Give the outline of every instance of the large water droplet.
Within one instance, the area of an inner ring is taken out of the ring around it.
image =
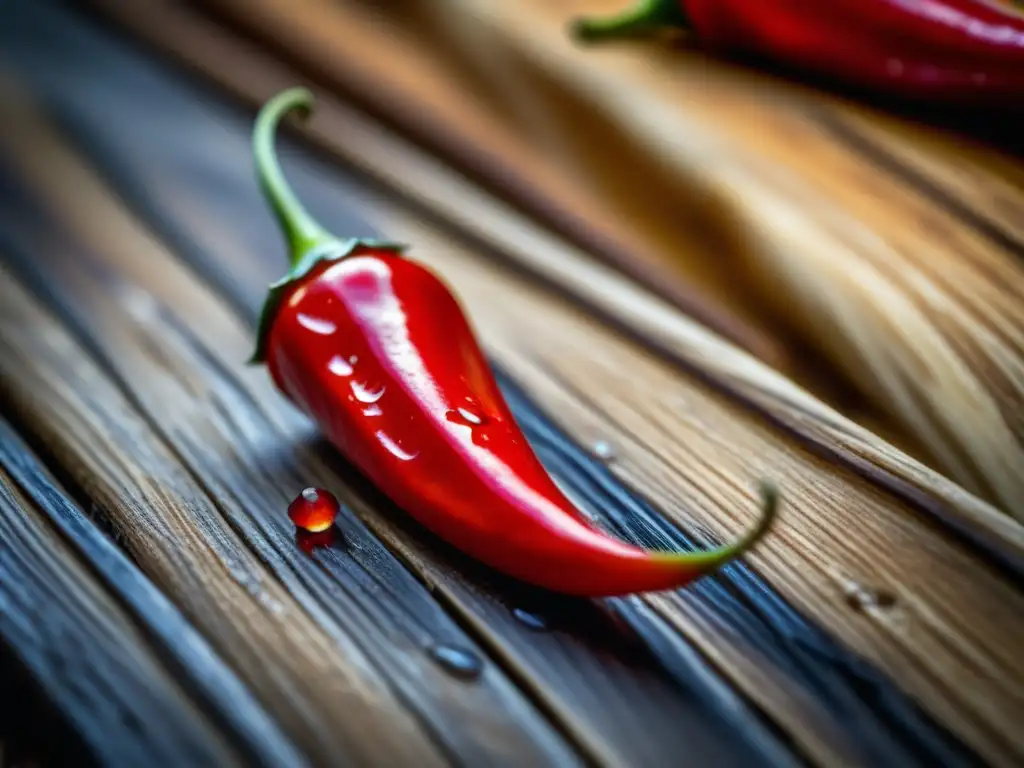
[[[329,320],[315,317],[302,313],[297,313],[296,318],[299,323],[310,331],[319,335],[332,335],[337,329],[336,324]]]
[[[339,355],[334,355],[328,363],[328,370],[333,374],[340,376],[348,376],[352,374],[354,369],[346,359]]]
[[[351,385],[352,392],[359,401],[365,403],[374,403],[382,397],[386,388],[382,385],[373,385],[362,382],[357,382],[353,381]]]
[[[513,617],[522,624],[527,627],[534,630],[542,630],[547,629],[547,622],[540,616],[520,608],[515,608],[512,612]]]
[[[467,650],[446,644],[440,644],[430,647],[430,655],[439,665],[454,676],[464,680],[472,680],[479,677],[483,668],[483,664],[477,655]]]
[[[312,532],[319,532],[327,529],[333,524],[340,507],[338,500],[334,495],[323,489],[308,487],[303,490],[289,505],[287,513],[292,522],[299,528]]]

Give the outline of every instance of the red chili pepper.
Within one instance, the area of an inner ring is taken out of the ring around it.
[[[300,205],[285,181],[272,148],[276,126],[291,109],[311,109],[312,95],[297,87],[275,96],[262,109],[254,129],[254,152],[261,184],[288,239],[293,267],[287,277],[271,286],[260,324],[254,362],[266,362],[276,386],[319,425],[336,447],[382,490],[423,525],[464,552],[515,578],[565,593],[596,596],[675,588],[734,559],[764,535],[776,514],[776,492],[764,484],[765,511],[754,530],[737,543],[704,553],[653,553],[608,536],[586,520],[549,477],[516,424],[470,327],[450,289],[427,268],[403,257],[400,245],[368,240],[340,240],[324,231]]]
[[[1000,4],[979,0],[784,0],[749,3],[744,0],[644,0],[618,16],[602,19],[578,19],[572,25],[573,36],[586,41],[663,27],[687,29],[707,48],[718,52],[755,54],[791,66],[877,91],[932,100],[989,101],[1000,106],[1018,106],[1024,93],[1024,15]]]

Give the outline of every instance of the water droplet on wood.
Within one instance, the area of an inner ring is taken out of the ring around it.
[[[527,627],[534,630],[543,630],[548,628],[547,622],[540,616],[520,608],[515,608],[512,612],[513,617],[522,624]]]
[[[595,457],[604,462],[609,462],[615,458],[615,451],[611,444],[603,440],[599,440],[593,445],[592,452]]]
[[[866,611],[872,609],[889,609],[896,603],[896,596],[888,590],[870,587],[856,582],[850,581],[844,587],[844,597],[848,605],[856,611]]]
[[[472,680],[479,677],[483,668],[483,664],[477,655],[467,650],[446,644],[439,644],[431,647],[430,652],[431,657],[444,669],[455,677],[465,680]]]

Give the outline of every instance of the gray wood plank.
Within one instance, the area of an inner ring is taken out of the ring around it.
[[[192,705],[218,726],[224,736],[251,764],[281,766],[302,764],[303,760],[234,674],[172,604],[56,484],[48,472],[7,422],[0,418],[0,469],[9,480],[17,484],[17,489],[64,539],[62,550],[74,550],[92,572],[92,576],[137,624],[146,642],[184,691],[194,698]],[[116,727],[97,734],[89,733],[90,737],[117,743],[120,737]],[[46,578],[40,568],[34,579]],[[118,644],[125,639],[113,637],[108,640]],[[67,714],[75,714],[75,710],[64,706]],[[23,573],[22,578],[31,578],[33,574]]]
[[[210,724],[149,645],[146,636],[61,539],[4,470],[0,469],[0,644],[30,671],[47,698],[58,708],[101,764],[113,766],[139,765],[151,760],[163,765],[240,765],[244,763]]]

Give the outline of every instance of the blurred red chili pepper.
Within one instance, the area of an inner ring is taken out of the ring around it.
[[[764,485],[765,510],[754,530],[737,543],[704,553],[652,553],[609,536],[591,524],[558,489],[519,430],[466,319],[448,288],[427,268],[403,257],[399,245],[367,240],[340,240],[323,230],[302,207],[285,182],[272,147],[276,126],[291,109],[310,109],[312,94],[298,87],[281,93],[264,105],[254,129],[254,151],[260,182],[290,243],[292,270],[271,288],[261,320],[253,362],[265,361],[279,390],[316,421],[339,450],[414,518],[459,549],[504,573],[536,585],[568,593],[596,596],[675,588],[734,559],[764,535],[776,514],[776,493],[772,486]]]
[[[575,38],[590,41],[665,27],[689,30],[710,51],[759,55],[779,63],[881,92],[938,101],[946,100],[988,102],[1002,107],[1007,98],[1017,105],[1024,94],[1024,16],[1007,5],[981,0],[855,0],[747,2],[743,0],[643,0],[617,17],[577,19],[570,27]]]

